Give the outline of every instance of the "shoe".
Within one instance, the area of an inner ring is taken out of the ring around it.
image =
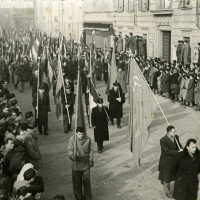
[[[23,93],[23,90],[20,90],[20,93]]]
[[[120,125],[116,126],[120,129],[121,129],[121,126]]]
[[[98,154],[102,154],[102,151],[98,151]]]
[[[69,133],[67,132],[69,131],[64,131],[65,134]]]
[[[43,132],[39,131],[39,135],[42,135],[42,133]]]
[[[72,131],[72,129],[70,128],[68,128],[68,131]]]

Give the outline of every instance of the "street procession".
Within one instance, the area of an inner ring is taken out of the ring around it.
[[[200,200],[199,188],[200,168],[200,0],[112,0],[0,0],[0,189],[0,200],[136,200]]]

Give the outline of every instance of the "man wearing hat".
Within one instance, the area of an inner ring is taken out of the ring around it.
[[[119,83],[115,82],[113,85],[113,87],[110,91],[109,89],[109,100],[110,102],[109,107],[109,111],[112,125],[113,123],[113,119],[116,118],[117,118],[117,127],[120,128],[121,128],[121,119],[123,116],[123,103],[125,102],[125,98],[122,92],[122,91],[121,87]]]
[[[63,115],[63,121],[64,133],[68,133],[68,131],[71,131],[72,116],[74,112],[74,108],[75,98],[76,95],[72,92],[72,87],[71,89],[70,85],[66,85],[64,89],[66,90],[64,91],[63,89],[61,95],[63,107],[62,109]]]
[[[104,106],[103,105],[103,99],[101,98],[100,97],[97,101],[97,106],[92,109],[91,119],[92,123],[92,127],[94,128],[94,136],[95,142],[97,142],[98,153],[102,153],[103,147],[103,142],[109,140],[109,136],[108,123],[109,119],[108,112],[108,108]]]

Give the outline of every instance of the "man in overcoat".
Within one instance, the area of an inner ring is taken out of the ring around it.
[[[117,78],[117,80],[120,85],[122,89],[123,94],[124,96],[127,92],[126,79],[125,71],[122,71],[122,67],[120,67],[122,66],[118,67]]]
[[[182,44],[180,40],[179,39],[177,49],[176,49],[177,63],[179,63],[180,65],[181,61],[181,56]]]
[[[125,102],[125,98],[122,92],[122,91],[121,87],[119,83],[115,82],[113,85],[113,87],[110,91],[109,89],[109,102],[110,100],[109,107],[109,112],[112,125],[113,123],[114,118],[117,118],[117,126],[120,130],[121,126],[121,119],[123,116],[123,103]]]
[[[176,136],[176,131],[174,126],[168,126],[167,129],[167,134],[163,137],[160,139],[161,153],[158,170],[159,170],[159,175],[158,179],[160,180],[164,187],[164,191],[166,196],[170,198],[171,198],[172,194],[172,192],[170,189],[170,182],[173,181],[173,177],[170,171],[171,165],[173,158],[178,152],[182,150],[182,146],[179,140],[179,138],[177,134]]]
[[[94,128],[94,138],[96,143],[97,141],[98,153],[102,153],[103,147],[103,142],[109,140],[108,119],[109,120],[108,112],[108,108],[104,106],[103,105],[103,99],[101,98],[100,97],[97,101],[97,106],[92,109],[91,119],[92,123],[92,127]]]
[[[198,149],[197,148],[197,141],[194,139],[189,139],[187,142],[185,147],[183,151],[177,154],[173,159],[171,166],[171,170],[170,170],[172,174],[175,178],[175,182],[173,194],[173,198],[177,200],[197,200],[198,196],[198,187],[199,183],[198,176],[197,176],[200,172],[200,153]]]
[[[38,129],[39,133],[42,134],[42,126],[44,129],[44,134],[47,135],[48,135],[48,114],[50,111],[50,106],[49,97],[47,93],[45,93],[44,86],[45,85],[40,85],[39,88],[38,93],[34,94],[33,97],[33,104],[32,102],[34,109],[35,107],[36,112],[38,112],[38,117],[37,121]],[[38,98],[37,100],[37,96],[38,94]]]
[[[68,85],[69,86],[65,86],[65,93],[64,95],[64,90],[62,90],[61,95],[62,102],[63,106],[62,110],[63,114],[63,121],[64,133],[68,133],[68,131],[71,131],[72,117],[72,116],[74,112],[75,95],[76,96],[72,91],[72,88]],[[70,117],[70,121],[69,119]]]

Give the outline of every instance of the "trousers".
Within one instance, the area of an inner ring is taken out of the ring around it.
[[[72,175],[73,189],[76,200],[92,200],[91,184],[90,177],[90,169],[85,169],[87,170],[72,170]]]

